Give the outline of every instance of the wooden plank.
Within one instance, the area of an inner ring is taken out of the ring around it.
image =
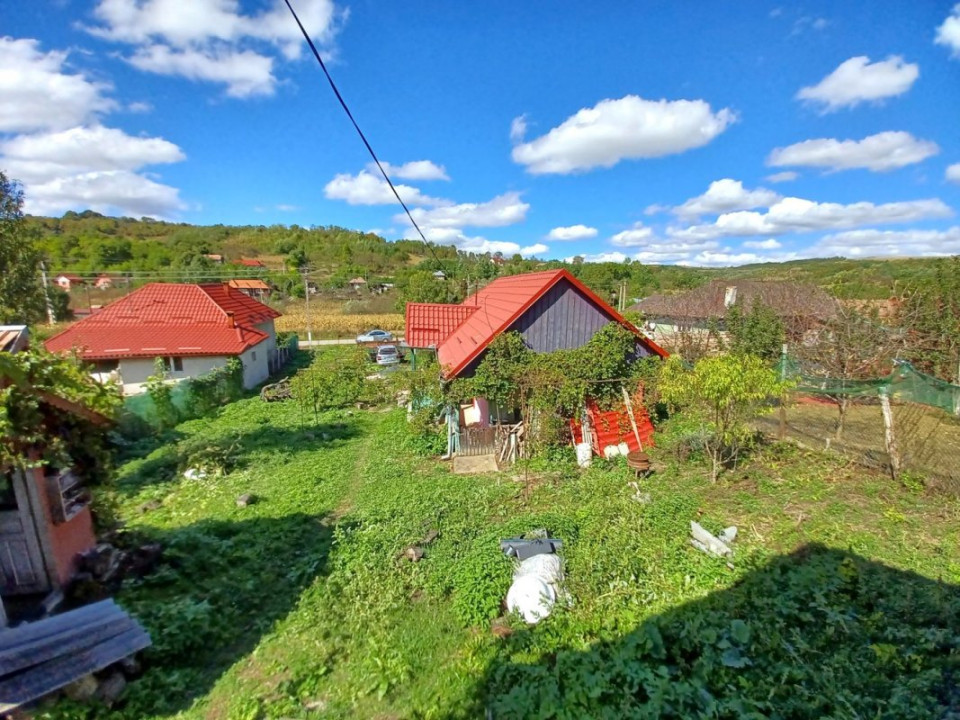
[[[37,639],[31,642],[21,644],[0,654],[0,676],[5,676],[63,655],[90,647],[137,626],[136,621],[123,613],[116,616],[95,620],[66,629],[60,633]]]
[[[149,646],[151,642],[149,636],[141,627],[137,626],[121,634],[82,651],[48,661],[0,681],[0,712],[7,712],[56,690],[88,674],[104,668]]]
[[[118,612],[124,613],[111,598],[39,621],[23,625],[0,632],[0,652],[14,647],[20,644],[63,631],[79,623],[88,621],[94,618],[104,618]]]

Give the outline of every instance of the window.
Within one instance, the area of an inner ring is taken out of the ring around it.
[[[166,357],[164,360],[165,368],[167,372],[183,372],[183,361],[182,357]]]
[[[251,357],[252,361],[256,362],[256,352],[254,351],[251,352]]]

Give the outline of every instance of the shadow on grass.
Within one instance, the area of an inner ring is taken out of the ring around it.
[[[474,706],[457,717],[526,718],[646,717],[663,718],[960,718],[960,588],[815,544],[753,570],[738,584],[650,619],[625,636],[582,650],[553,639],[547,627],[523,630],[504,640],[478,687]],[[510,662],[517,653],[540,656],[537,663]]]
[[[125,585],[116,599],[146,626],[154,645],[144,654],[145,674],[129,686],[121,716],[133,718],[171,714],[187,709],[195,699],[206,695],[228,667],[250,654],[272,627],[292,611],[303,591],[327,573],[327,563],[332,541],[332,525],[325,516],[297,514],[278,518],[255,518],[233,522],[206,521],[175,530],[143,533],[139,539],[160,543],[165,547],[160,565],[151,575]]]
[[[149,486],[170,484],[180,480],[183,472],[198,455],[221,460],[229,466],[228,470],[241,469],[251,463],[255,455],[273,453],[283,455],[307,449],[319,449],[336,445],[357,435],[359,431],[354,423],[333,421],[314,425],[307,423],[303,428],[279,427],[265,423],[256,428],[210,437],[202,436],[185,440],[182,435],[169,435],[167,443],[156,448],[148,456],[124,464],[113,487],[122,496],[135,495]]]

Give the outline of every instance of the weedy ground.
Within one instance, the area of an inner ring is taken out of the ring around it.
[[[658,450],[661,470],[642,484],[651,501],[635,500],[629,469],[616,462],[599,462],[586,472],[561,459],[486,477],[455,477],[442,461],[417,456],[402,411],[332,411],[313,423],[292,402],[266,404],[250,398],[225,407],[217,418],[185,423],[158,449],[124,464],[104,503],[137,539],[163,542],[165,553],[159,570],[122,588],[117,600],[146,624],[154,640],[143,676],[129,686],[123,705],[111,710],[60,703],[42,710],[42,717],[191,718],[376,718],[537,717],[818,718],[936,717],[944,708],[960,710],[960,599],[960,503],[821,455],[778,444],[763,449],[714,485],[701,463]],[[562,540],[571,604],[533,628],[499,616],[512,569],[498,549],[498,539],[544,526]],[[740,528],[732,567],[688,546],[691,519],[715,532],[731,524]],[[187,456],[211,446],[233,452],[226,473],[191,482],[180,473]],[[419,563],[410,563],[400,553],[432,530],[440,531]],[[256,502],[238,508],[241,494],[252,494]]]

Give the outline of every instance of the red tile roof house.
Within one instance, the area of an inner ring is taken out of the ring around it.
[[[408,303],[406,307],[405,340],[412,349],[430,349],[436,352],[443,380],[472,376],[484,355],[484,351],[497,336],[508,331],[518,331],[533,351],[544,352],[582,347],[603,327],[612,322],[620,323],[637,336],[636,347],[637,357],[655,355],[666,357],[667,353],[626,320],[620,314],[566,270],[561,269],[498,278],[460,304]],[[482,427],[499,418],[499,410],[492,411],[485,399],[479,398],[461,416],[461,425],[477,424]],[[653,430],[645,418],[647,438]]]
[[[68,273],[64,273],[57,275],[54,281],[59,287],[69,292],[71,289],[72,285],[85,285],[87,281],[83,278],[77,275]]]
[[[244,366],[244,386],[250,388],[267,379],[276,349],[275,319],[280,313],[224,284],[179,284],[151,283],[109,304],[96,314],[82,320],[46,341],[47,350],[63,352],[77,348],[84,359],[94,364],[101,373],[117,371],[127,394],[142,391],[142,385],[154,372],[154,359],[164,357],[171,378],[178,380],[198,376],[224,365],[230,357],[239,357]]]

